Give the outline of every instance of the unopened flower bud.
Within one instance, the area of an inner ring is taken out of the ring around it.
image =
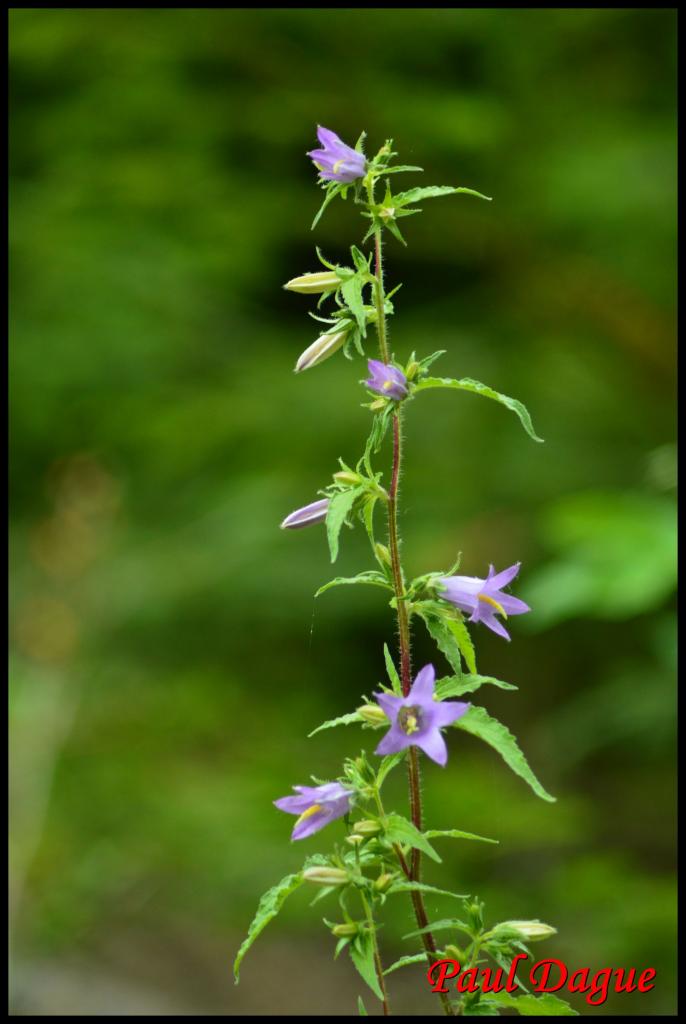
[[[374,548],[377,559],[383,564],[391,566],[392,562],[390,552],[387,546],[379,542],[376,542]]]
[[[498,928],[505,928],[514,930],[520,933],[522,937],[528,941],[532,941],[543,940],[551,937],[557,933],[557,929],[545,923],[536,920],[530,921],[514,921],[501,922]]]
[[[357,924],[351,922],[349,923],[343,923],[335,925],[331,929],[332,935],[339,937],[351,937],[357,934],[358,928]]]
[[[379,217],[385,220],[393,219],[395,216],[395,207],[381,207],[379,211]]]
[[[359,474],[349,471],[342,470],[333,474],[333,479],[338,482],[344,484],[348,484],[352,486],[356,486],[359,485],[362,479]]]
[[[338,868],[323,866],[316,866],[306,869],[303,873],[303,879],[317,885],[328,886],[334,886],[343,885],[348,882],[348,875],[346,871]]]
[[[387,404],[387,400],[383,398],[375,399],[375,400],[369,404],[369,409],[373,411],[379,411],[385,408]]]
[[[459,962],[462,958],[463,955],[459,948],[454,945],[450,944],[445,946],[445,953],[448,958],[456,960]]]
[[[353,826],[353,833],[364,836],[370,836],[378,834],[381,830],[381,827],[378,822],[370,819],[365,819],[355,823]]]
[[[386,891],[392,883],[394,879],[394,875],[387,873],[383,873],[374,883],[374,887],[377,891],[382,892]]]
[[[300,356],[295,367],[295,372],[300,372],[313,367],[324,361],[342,347],[348,335],[351,326],[347,325],[342,328],[319,336]]]
[[[281,524],[281,529],[295,529],[322,522],[326,519],[327,509],[328,511],[329,499],[324,498],[316,501],[308,505],[296,510],[286,517]]]
[[[419,369],[419,364],[417,361],[413,361],[406,367],[406,378],[409,380],[413,380],[415,377]]]
[[[284,289],[304,294],[319,294],[339,287],[341,282],[337,274],[332,271],[324,271],[322,272],[306,273],[287,282],[284,286]]]
[[[364,841],[364,837],[357,834],[353,834],[346,837],[346,842],[353,846],[353,847],[358,845]]]
[[[387,726],[389,721],[384,711],[377,705],[366,704],[356,709],[358,714],[367,724],[378,727],[383,726]]]

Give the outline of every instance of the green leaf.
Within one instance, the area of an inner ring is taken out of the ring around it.
[[[455,676],[446,677],[437,681],[435,688],[435,697],[438,701],[475,692],[483,685],[490,684],[504,690],[518,690],[515,685],[500,680],[494,677],[484,676],[476,674],[470,674],[459,677]]]
[[[488,1000],[501,1007],[512,1008],[522,1015],[560,1016],[567,1015],[580,1015],[569,1004],[550,993],[545,993],[539,996],[530,994],[516,997],[506,992],[488,993]]]
[[[402,684],[387,644],[384,644],[384,655],[387,673],[393,689],[398,695],[402,695]]]
[[[439,649],[444,655],[458,678],[462,676],[461,652],[455,636],[452,631],[447,625],[440,606],[426,602],[415,607],[425,623],[430,634],[436,642]],[[431,608],[436,608],[436,612],[432,613]]]
[[[468,898],[468,894],[458,894],[423,883],[411,881],[405,881],[401,879],[394,882],[387,891],[390,894],[417,891],[429,894],[442,895],[460,899],[464,899]]]
[[[452,829],[450,830],[425,830],[424,835],[428,838],[439,838],[441,837],[480,841],[497,845],[499,841],[461,830]]]
[[[404,845],[408,845],[421,851],[440,864],[441,858],[433,848],[424,834],[418,830],[412,822],[395,813],[391,813],[386,817],[384,825],[384,835],[389,842]]]
[[[384,176],[388,174],[404,172],[424,172],[423,168],[417,166],[405,165],[397,165],[384,168],[382,174]]]
[[[473,674],[477,672],[475,651],[472,640],[466,625],[462,618],[453,618],[452,616],[443,619],[448,628],[453,634],[469,671]]]
[[[461,193],[468,194],[490,201],[491,197],[486,196],[474,190],[463,187],[439,186],[428,186],[415,188],[397,195],[393,197],[394,206],[403,206],[421,201],[427,198],[432,198]]]
[[[550,795],[537,779],[530,767],[514,736],[505,725],[489,715],[483,707],[471,706],[469,711],[454,723],[454,728],[459,728],[483,740],[497,751],[511,770],[526,782],[540,798],[550,802],[555,802],[556,798]]]
[[[388,975],[403,967],[422,962],[427,963],[427,956],[426,951],[422,953],[402,956],[387,968],[384,971],[384,975]]]
[[[403,940],[408,940],[422,935],[429,932],[450,931],[460,931],[473,939],[474,933],[465,922],[458,919],[443,919],[432,923],[420,929],[415,930],[403,936]]]
[[[397,753],[384,756],[376,777],[376,786],[380,789],[388,774],[399,764],[405,759],[406,751],[404,750]]]
[[[537,442],[543,443],[543,439],[537,436],[534,430],[530,415],[523,403],[500,393],[489,387],[479,382],[469,378],[458,380],[450,378],[430,378],[426,377],[416,383],[414,387],[414,391],[437,388],[449,388],[468,391],[491,399],[498,402],[514,412],[518,417],[528,435]]]
[[[346,184],[336,183],[334,187],[327,187],[325,198],[312,223],[311,230],[315,228],[325,210],[332,200],[346,189]]]
[[[366,316],[362,293],[362,284],[360,276],[356,275],[346,281],[341,286],[341,291],[344,301],[355,318],[362,336],[366,338]]]
[[[326,518],[327,535],[331,556],[331,563],[335,562],[338,554],[340,531],[355,500],[360,492],[360,488],[350,488],[335,494],[330,498]]]
[[[255,916],[249,927],[247,936],[238,951],[233,966],[235,982],[238,983],[241,963],[246,953],[269,922],[277,915],[288,896],[303,884],[302,872],[285,876],[281,881],[264,893],[259,902]]]
[[[358,972],[380,1001],[383,1001],[383,996],[376,973],[374,958],[374,943],[372,934],[368,932],[360,932],[349,946],[350,956]]]
[[[334,587],[344,585],[365,584],[379,586],[389,590],[393,589],[388,582],[382,573],[374,570],[368,570],[360,573],[352,577],[336,577],[325,584],[316,591],[315,598]]]
[[[310,733],[308,734],[308,738],[310,738],[316,734],[324,730],[342,725],[348,725],[364,721],[356,711],[351,713],[345,714],[335,719],[324,722]]]
[[[357,1005],[358,1003],[358,1015],[363,1016],[367,1016],[368,1014],[365,1007],[361,997],[358,995]]]

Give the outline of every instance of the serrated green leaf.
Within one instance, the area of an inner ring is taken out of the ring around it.
[[[360,488],[350,488],[335,494],[330,498],[326,516],[326,528],[332,563],[336,560],[338,553],[340,532],[347,516],[360,492]]]
[[[468,898],[468,894],[458,894],[423,883],[411,881],[405,881],[401,879],[394,882],[386,892],[392,894],[400,892],[407,892],[418,891],[429,894],[450,896],[454,898],[463,899]]]
[[[466,391],[486,397],[498,402],[516,414],[528,435],[535,441],[543,444],[543,440],[535,433],[530,415],[524,404],[491,388],[471,378],[464,378],[460,380],[449,378],[424,378],[414,385],[414,391],[438,388],[446,388]]]
[[[345,714],[335,719],[324,722],[310,733],[308,734],[308,738],[310,738],[321,731],[339,726],[352,724],[364,721],[356,711],[351,713]]]
[[[386,818],[384,824],[384,836],[390,842],[408,845],[421,851],[440,864],[441,858],[433,848],[424,834],[418,830],[414,824],[400,815],[391,812]]]
[[[453,633],[460,651],[470,673],[477,674],[475,649],[465,622],[460,618],[446,617],[444,620],[449,630]]]
[[[455,636],[446,624],[440,606],[436,606],[436,612],[431,612],[429,603],[425,603],[416,606],[418,612],[425,624],[430,634],[436,642],[439,650],[443,653],[458,679],[463,675],[460,649]]]
[[[491,197],[486,196],[474,190],[463,187],[439,186],[428,186],[426,187],[418,187],[399,194],[393,197],[394,204],[397,206],[403,206],[421,201],[427,198],[432,198],[461,193],[475,196],[491,202]]]
[[[326,196],[313,221],[311,227],[311,231],[315,228],[325,210],[332,200],[338,195],[347,191],[346,185],[337,183],[334,187],[328,187],[326,191]]]
[[[495,749],[514,773],[524,780],[540,798],[550,802],[555,802],[556,798],[549,794],[537,779],[530,767],[514,736],[505,725],[489,715],[484,708],[472,705],[469,710],[454,723],[454,728],[459,728],[481,739]]]
[[[493,677],[484,676],[476,674],[466,674],[461,677],[454,676],[446,677],[437,681],[435,688],[435,697],[438,701],[475,692],[483,685],[490,684],[504,690],[518,690],[516,686]]]
[[[405,165],[398,165],[384,168],[383,173],[384,176],[388,174],[404,172],[424,172],[423,168],[417,166]]]
[[[424,951],[423,953],[402,956],[382,972],[386,976],[403,967],[422,962],[426,963],[427,959],[427,955]]]
[[[331,580],[318,589],[315,593],[316,598],[328,590],[336,586],[362,584],[379,586],[392,591],[392,588],[382,573],[375,570],[368,570],[360,573],[352,577],[337,577]]]
[[[402,695],[402,686],[401,681],[388,647],[387,644],[384,644],[384,656],[387,673],[393,689],[396,694]]]
[[[466,923],[458,919],[453,918],[451,919],[443,919],[432,923],[420,929],[415,930],[403,936],[403,940],[408,940],[412,938],[418,937],[429,932],[435,932],[456,930],[462,932],[473,939],[473,932]]]
[[[358,274],[342,283],[340,291],[348,308],[355,318],[360,332],[366,338],[366,315],[362,293],[362,283]]]
[[[303,884],[302,872],[285,876],[281,881],[264,893],[259,902],[256,913],[249,927],[247,935],[237,953],[233,967],[235,980],[238,984],[241,962],[249,949],[269,922],[277,915],[288,896]]]
[[[381,764],[377,772],[376,781],[377,788],[380,789],[388,774],[399,764],[405,759],[406,751],[403,750],[397,753],[387,755],[382,758]]]
[[[424,835],[428,838],[442,838],[440,837],[480,841],[492,844],[498,844],[499,841],[461,830],[452,829],[450,830],[425,830]]]
[[[378,998],[383,1002],[383,996],[376,973],[374,958],[374,941],[370,932],[360,932],[349,946],[349,950],[352,961],[359,974]]]
[[[532,994],[516,997],[506,992],[493,993],[488,994],[488,1000],[501,1007],[512,1008],[522,1015],[560,1016],[565,1015],[580,1015],[569,1004],[550,993],[546,993],[536,996]]]

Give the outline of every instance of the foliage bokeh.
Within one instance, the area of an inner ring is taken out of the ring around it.
[[[403,159],[427,169],[412,182],[469,185],[495,197],[491,205],[464,197],[434,201],[407,225],[408,248],[388,245],[388,284],[404,281],[390,338],[399,355],[445,348],[441,373],[475,377],[525,401],[546,444],[533,446],[501,408],[469,396],[427,395],[410,408],[402,527],[407,568],[418,573],[450,565],[459,549],[468,574],[523,560],[519,593],[535,608],[513,628],[513,644],[480,635],[480,668],[520,685],[519,694],[490,693],[488,707],[512,728],[557,805],[540,804],[496,759],[464,735],[453,737],[449,768],[426,767],[427,816],[435,827],[458,827],[499,838],[500,846],[445,850],[454,886],[483,897],[492,920],[540,916],[561,930],[545,951],[577,965],[656,967],[659,981],[650,996],[611,998],[601,1012],[670,1013],[674,1009],[675,11],[655,9],[438,10],[16,10],[11,11],[11,631],[13,1012],[354,1012],[357,980],[349,964],[330,964],[327,931],[299,896],[263,937],[234,990],[228,966],[261,891],[302,859],[272,801],[312,774],[327,777],[369,735],[345,730],[304,738],[322,720],[347,710],[382,677],[381,641],[392,639],[392,616],[376,592],[346,588],[312,600],[329,567],[324,532],[281,533],[277,523],[329,481],[338,456],[354,461],[367,434],[357,365],[338,358],[296,379],[294,360],[314,337],[304,301],[279,289],[288,276],[315,268],[313,246],[340,260],[362,230],[351,203],[335,203],[312,235],[308,226],[320,199],[305,152],[321,122],[352,142],[364,128],[375,146],[391,135]],[[413,1013],[431,1006],[420,973],[406,972],[391,1001]],[[350,574],[366,566],[365,540],[346,532],[339,568]],[[410,914],[399,907],[382,940],[400,955]],[[416,663],[432,650],[416,629]]]

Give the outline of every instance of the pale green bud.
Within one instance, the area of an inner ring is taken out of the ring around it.
[[[338,868],[323,866],[315,866],[307,869],[303,872],[303,879],[317,885],[330,886],[344,885],[349,881],[347,871]]]
[[[358,714],[367,724],[378,727],[388,725],[388,718],[381,708],[377,705],[367,704],[356,709]]]
[[[543,940],[551,937],[557,933],[557,929],[547,924],[536,920],[530,921],[521,921],[513,920],[504,922],[497,926],[496,932],[500,928],[505,928],[514,930],[520,933],[525,940],[532,941]]]
[[[357,934],[358,928],[357,924],[353,923],[342,923],[334,926],[331,929],[333,935],[339,937],[351,937]]]
[[[333,474],[333,479],[340,483],[355,486],[359,485],[362,479],[358,473],[342,470]]]
[[[304,294],[319,294],[339,287],[341,282],[337,274],[332,271],[324,271],[304,274],[289,281],[284,285],[284,289]]]
[[[376,542],[374,548],[376,556],[380,563],[391,566],[392,562],[390,552],[387,546],[379,542]]]
[[[354,834],[347,836],[345,841],[353,847],[358,845],[364,842],[364,837],[358,834]]]
[[[369,819],[365,819],[358,822],[353,825],[353,833],[364,836],[370,836],[378,834],[381,830],[381,826],[376,821]]]
[[[413,380],[417,373],[419,369],[419,363],[413,360],[406,369],[405,374],[407,380]]]
[[[349,324],[343,328],[321,335],[300,355],[295,367],[295,373],[314,367],[328,358],[343,346],[349,332]]]
[[[377,891],[382,892],[386,891],[392,883],[395,876],[389,873],[383,873],[374,883],[374,887]]]
[[[457,960],[458,962],[462,960],[463,955],[459,948],[454,945],[450,944],[445,946],[445,952],[447,957],[451,959]]]

